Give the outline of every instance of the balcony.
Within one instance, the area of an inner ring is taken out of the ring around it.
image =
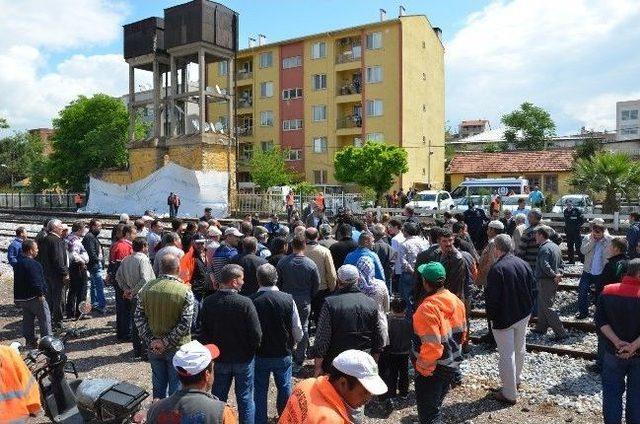
[[[243,99],[238,99],[238,101],[236,103],[236,107],[239,109],[252,108],[253,104],[252,98],[241,98]]]
[[[337,131],[337,135],[353,135],[361,133],[362,121],[362,116],[355,114],[351,115],[347,115],[339,118],[338,117],[336,127]]]
[[[346,79],[339,83],[336,92],[336,101],[339,103],[356,102],[361,100],[361,95],[362,87],[360,78],[354,78],[352,79]]]
[[[253,126],[251,125],[243,125],[236,127],[236,135],[239,137],[248,137],[253,135]]]
[[[243,70],[239,70],[236,74],[236,85],[239,86],[252,84],[253,75],[253,71]]]
[[[345,69],[350,69],[354,67],[358,67],[362,56],[362,48],[360,42],[361,42],[359,37],[346,37],[336,41],[336,62],[335,60],[336,65],[345,65],[341,67]]]

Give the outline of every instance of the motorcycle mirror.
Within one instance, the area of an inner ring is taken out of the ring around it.
[[[91,303],[84,301],[78,305],[78,309],[81,314],[82,315],[86,315],[90,313],[92,309],[92,307]]]

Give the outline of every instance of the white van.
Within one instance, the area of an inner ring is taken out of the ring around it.
[[[454,199],[472,196],[497,194],[501,196],[524,194],[528,193],[528,180],[523,178],[497,178],[493,179],[469,179],[464,181],[455,189],[450,193]]]

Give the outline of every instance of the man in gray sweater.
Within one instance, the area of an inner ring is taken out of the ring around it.
[[[282,259],[278,264],[277,269],[279,278],[278,285],[280,290],[291,295],[295,302],[299,315],[303,330],[303,338],[298,344],[293,356],[294,362],[293,370],[295,374],[300,370],[304,361],[309,343],[309,338],[308,331],[312,300],[319,288],[320,280],[319,272],[316,263],[304,255],[306,244],[304,235],[299,236],[295,236],[291,242],[293,253]]]
[[[545,334],[550,326],[553,330],[557,341],[561,340],[567,337],[567,333],[562,324],[556,310],[552,309],[558,286],[562,278],[562,257],[560,249],[558,245],[548,239],[553,233],[553,229],[547,226],[539,226],[535,231],[535,237],[539,246],[536,263],[534,269],[534,275],[537,281],[538,291],[537,299],[538,301],[538,317],[537,324],[533,332],[541,334]]]

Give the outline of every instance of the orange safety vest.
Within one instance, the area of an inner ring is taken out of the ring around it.
[[[432,375],[437,365],[449,366],[462,360],[462,344],[466,337],[466,316],[464,303],[454,294],[443,287],[435,293],[426,297],[413,315],[413,323],[414,333],[420,338],[421,342],[419,350],[416,354],[416,361],[415,368],[422,375],[426,377]]]
[[[317,378],[309,378],[298,383],[295,387],[279,419],[278,424],[314,424],[318,423],[345,424],[350,423],[350,419],[345,405],[343,400],[329,381],[328,376],[322,376]]]
[[[18,353],[12,348],[8,346],[0,346],[0,423],[24,423],[30,415],[36,415],[41,409],[40,400],[39,387],[35,379]]]

